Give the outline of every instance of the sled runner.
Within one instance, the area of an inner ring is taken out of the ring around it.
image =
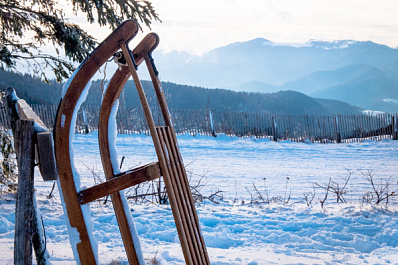
[[[133,51],[129,50],[127,44],[135,35],[138,29],[136,23],[130,20],[123,23],[107,38],[100,45],[79,67],[72,78],[60,104],[54,129],[55,145],[55,153],[58,167],[59,179],[63,197],[65,211],[69,220],[69,235],[78,233],[79,238],[75,243],[71,241],[75,256],[83,264],[97,264],[94,242],[90,231],[91,227],[89,218],[86,214],[88,203],[110,194],[128,259],[130,264],[144,264],[143,258],[136,231],[126,199],[121,191],[134,185],[163,176],[166,188],[186,263],[191,264],[210,264],[205,244],[200,229],[199,222],[186,173],[178,147],[174,130],[168,109],[151,53],[157,47],[159,40],[157,35],[153,33],[148,34],[137,46]],[[70,151],[75,119],[78,110],[87,92],[87,84],[96,71],[113,55],[120,66],[111,79],[104,94],[100,111],[99,132],[99,144],[101,157],[105,175],[107,181],[98,185],[82,190],[80,188],[79,177],[73,168]],[[116,152],[114,131],[109,129],[114,127],[118,99],[125,84],[132,75],[146,117],[157,155],[159,161],[125,172],[119,172],[119,165],[115,156]],[[165,126],[156,128],[146,97],[136,70],[145,61],[153,84],[163,116]]]

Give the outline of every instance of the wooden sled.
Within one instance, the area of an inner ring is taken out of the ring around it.
[[[83,264],[98,264],[90,230],[90,220],[84,212],[88,203],[110,194],[122,237],[128,260],[130,264],[145,264],[128,205],[126,199],[120,191],[137,184],[163,176],[166,188],[182,248],[186,264],[210,264],[204,240],[200,229],[199,222],[186,173],[178,147],[174,130],[155,66],[151,54],[158,44],[159,40],[157,35],[153,33],[148,34],[131,53],[127,45],[135,35],[138,29],[137,24],[131,20],[123,23],[107,38],[100,45],[81,65],[75,73],[60,104],[54,129],[55,147],[55,152],[65,211],[68,217],[70,234],[78,232],[79,238],[75,245],[71,242],[75,257]],[[119,60],[124,66],[117,70],[111,79],[105,92],[100,110],[99,133],[99,144],[102,162],[107,181],[98,185],[80,191],[78,174],[74,173],[70,154],[71,138],[75,125],[73,120],[76,115],[81,103],[81,99],[86,92],[85,88],[91,78],[100,67],[120,49]],[[131,75],[133,77],[149,127],[159,161],[122,173],[118,171],[119,165],[115,156],[115,145],[114,136],[110,134],[109,129],[115,121],[117,102],[123,88]],[[136,70],[144,60],[148,68],[164,119],[165,127],[156,127],[143,89]]]

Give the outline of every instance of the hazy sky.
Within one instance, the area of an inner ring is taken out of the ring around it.
[[[163,23],[154,22],[152,30],[160,35],[161,43],[159,49],[170,50],[170,49],[187,51],[199,54],[214,48],[239,41],[244,41],[259,37],[268,39],[275,42],[304,43],[310,39],[323,40],[339,40],[344,39],[369,40],[394,47],[398,47],[398,0],[392,0],[172,0],[153,0],[152,3],[158,12]]]
[[[154,22],[151,30],[159,34],[161,42],[157,49],[186,51],[192,53],[199,54],[221,46],[240,41],[245,41],[256,38],[265,38],[274,42],[291,43],[304,43],[309,40],[340,40],[344,39],[363,40],[368,40],[398,48],[398,0],[151,0],[153,5],[159,14],[162,22]],[[111,32],[106,29],[99,30],[95,25],[82,25],[100,41]],[[72,18],[72,21],[82,24],[88,23],[83,19]],[[136,37],[137,41],[145,35],[141,33]],[[144,33],[150,32],[147,28]]]

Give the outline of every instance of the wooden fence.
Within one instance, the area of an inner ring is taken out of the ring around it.
[[[241,112],[226,112],[202,110],[180,110],[176,111],[170,110],[177,135],[187,133],[193,135],[212,135],[221,133],[243,137],[251,136],[261,138],[268,138],[274,140],[289,140],[298,142],[307,141],[323,143],[358,142],[366,139],[375,140],[391,139],[398,140],[397,114],[365,115],[341,115],[329,116],[253,114]],[[116,117],[119,134],[131,134],[144,133],[150,135],[142,109],[128,109],[120,106]],[[98,129],[99,113],[99,106],[83,106],[78,113],[76,131],[81,133]],[[32,107],[48,128],[53,127],[57,106],[53,105],[32,105]],[[0,128],[10,128],[8,118],[3,108],[0,112]],[[152,109],[154,118],[158,125],[163,125],[160,112],[156,107]]]

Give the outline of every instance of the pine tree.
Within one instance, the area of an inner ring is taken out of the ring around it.
[[[127,19],[133,19],[149,28],[152,20],[160,20],[152,5],[149,1],[131,0],[67,0],[63,1],[51,0],[0,0],[0,68],[15,70],[17,65],[21,63],[28,65],[29,70],[48,82],[45,72],[46,67],[52,69],[58,82],[69,76],[74,69],[72,62],[82,62],[97,45],[96,39],[79,26],[68,21],[59,2],[72,6],[75,15],[82,13],[86,14],[86,18],[89,23],[94,23],[114,29],[123,21]],[[53,45],[58,56],[49,55],[40,51],[40,45]],[[61,49],[67,58],[59,57]]]

